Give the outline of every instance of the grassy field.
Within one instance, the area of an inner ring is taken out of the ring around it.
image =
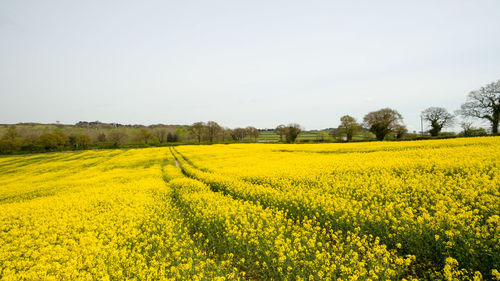
[[[241,144],[49,153],[44,154],[0,157],[0,280],[314,280],[465,280],[498,279],[500,263],[500,137],[477,138],[404,142],[381,142],[338,144]]]
[[[300,134],[297,138],[298,142],[316,141],[320,140],[329,141],[333,141],[335,140],[328,132],[324,131],[307,131]],[[273,131],[261,131],[259,136],[257,140],[259,142],[280,142],[280,136]],[[357,141],[366,140],[372,140],[376,137],[374,135],[368,132],[363,131],[353,136],[353,140]],[[284,141],[284,135],[283,138]]]
[[[259,136],[258,138],[258,142],[278,142],[280,141],[280,137],[279,135],[272,131],[262,131]],[[311,131],[309,132],[305,132],[299,135],[297,139],[299,142],[302,141],[306,140],[313,141],[317,140],[317,136],[318,132],[315,132]],[[325,134],[326,140],[333,140],[332,136],[326,135]],[[283,135],[283,139],[284,141],[284,137]]]

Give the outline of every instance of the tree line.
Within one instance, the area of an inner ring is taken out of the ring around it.
[[[470,92],[467,96],[466,102],[462,104],[460,109],[456,110],[454,114],[449,113],[444,107],[429,107],[421,112],[421,119],[431,128],[425,132],[436,138],[441,132],[443,128],[454,125],[458,116],[464,117],[464,121],[460,123],[462,128],[461,136],[483,136],[488,134],[486,130],[482,128],[476,128],[467,120],[474,119],[480,119],[488,121],[491,125],[490,130],[492,135],[498,135],[498,129],[500,118],[500,80],[487,85],[475,91]],[[332,132],[343,137],[345,141],[352,141],[354,135],[361,130],[367,130],[374,134],[377,140],[381,141],[389,137],[393,139],[401,139],[407,135],[408,131],[406,127],[403,123],[403,117],[397,110],[389,108],[384,108],[379,110],[371,112],[365,115],[362,123],[358,123],[356,119],[349,115],[342,116],[338,128]],[[294,142],[300,133],[300,127],[296,124],[292,124],[288,126],[280,125],[274,130],[279,135],[282,142],[285,135],[286,142]]]
[[[225,142],[226,141],[242,141],[246,139],[256,141],[260,134],[259,130],[257,128],[250,126],[243,128],[237,128],[231,129],[220,126],[217,122],[213,121],[205,122],[196,122],[188,127],[188,132],[193,136],[194,136],[198,143],[205,142],[209,142],[211,143],[219,141]]]
[[[179,143],[200,143],[257,141],[261,132],[270,130],[259,130],[252,126],[231,129],[220,125],[216,121],[196,122],[189,126],[170,126],[161,124],[148,126],[136,125],[124,125],[116,123],[105,124],[98,121],[92,122],[81,121],[74,125],[62,125],[58,124],[51,128],[33,123],[24,123],[8,126],[0,139],[0,154],[24,152],[30,153],[35,152],[57,151],[72,149],[134,147],[155,146]],[[466,100],[454,114],[441,107],[429,107],[421,112],[421,119],[431,128],[425,132],[434,137],[439,136],[444,128],[449,127],[455,124],[458,116],[463,118],[461,136],[478,136],[487,135],[487,131],[482,128],[475,128],[469,120],[474,119],[484,120],[490,123],[490,133],[497,136],[500,116],[500,79],[469,93]],[[343,141],[352,141],[354,136],[361,131],[370,131],[377,140],[398,139],[407,138],[411,135],[404,124],[402,115],[396,109],[384,108],[367,114],[360,123],[354,117],[347,115],[340,117],[340,124],[337,128],[330,130],[330,134],[336,138],[341,137]],[[294,123],[286,125],[279,125],[274,130],[280,142],[294,143],[304,130],[299,124]],[[323,141],[327,139],[328,133],[322,131],[317,133],[317,141]]]
[[[0,140],[0,153],[5,154],[22,152],[27,153],[56,151],[69,150],[82,150],[92,148],[119,148],[155,146],[178,142],[185,133],[182,127],[171,127],[154,125],[149,127],[136,125],[132,126],[110,127],[106,124],[92,127],[88,126],[79,126],[83,123],[90,123],[88,122],[80,122],[75,125],[58,125],[27,124],[9,125]]]

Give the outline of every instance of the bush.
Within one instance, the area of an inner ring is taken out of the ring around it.
[[[439,137],[442,138],[453,138],[457,136],[458,135],[454,132],[443,132],[439,134]]]
[[[468,137],[487,136],[488,135],[487,131],[483,128],[467,127],[458,135]]]

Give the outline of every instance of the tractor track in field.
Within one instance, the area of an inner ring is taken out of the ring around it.
[[[224,256],[219,253],[212,251],[205,245],[190,233],[189,235],[193,240],[198,248],[199,249],[207,254],[211,258],[215,260],[219,263],[224,261]],[[174,164],[181,172],[184,177],[198,181],[202,183],[203,182],[188,175],[184,170],[179,162],[175,153],[173,151],[171,146],[170,149],[170,153],[174,160]],[[175,197],[172,192],[171,196],[172,202],[175,206],[179,208],[180,213],[179,214],[182,218],[183,222],[188,229],[189,227],[186,222],[187,218],[185,213],[180,205],[179,199]],[[264,280],[259,276],[254,276],[251,272],[250,275],[245,277],[239,275],[240,280],[258,280],[256,281]],[[240,265],[236,265],[239,271],[244,271],[248,273],[246,268]],[[169,184],[169,180],[166,180],[165,174],[164,177],[165,184]],[[227,197],[233,199],[230,195]],[[185,157],[179,154],[183,158]],[[215,193],[216,191],[211,190]],[[224,195],[226,194],[220,193]]]

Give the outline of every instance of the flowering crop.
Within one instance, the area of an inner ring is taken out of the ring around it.
[[[249,277],[268,280],[298,280],[345,279],[355,276],[362,279],[372,278],[376,279],[383,278],[394,279],[402,275],[407,265],[411,263],[412,257],[401,258],[386,250],[385,246],[379,245],[377,241],[373,242],[367,237],[360,237],[351,233],[344,235],[340,232],[327,231],[323,228],[315,226],[313,221],[305,220],[299,225],[286,218],[282,212],[267,210],[258,205],[229,198],[219,193],[212,192],[209,187],[198,181],[190,179],[175,179],[170,184],[181,208],[185,213],[191,229],[200,240],[204,240],[211,252],[235,258],[234,263],[244,270],[250,272]]]
[[[185,229],[183,221],[176,206],[171,203],[170,190],[162,179],[162,165],[167,151],[159,149],[141,150],[46,154],[48,155],[4,157],[0,160],[1,170],[0,184],[2,200],[0,218],[0,280],[116,280],[128,279],[145,280],[173,280],[188,279],[192,280],[237,279],[238,271],[227,262],[213,259],[198,248]]]
[[[285,144],[241,144],[138,149],[51,153],[34,155],[0,157],[0,280],[399,280],[403,279],[458,280],[500,279],[500,137],[427,141],[289,145]]]
[[[499,170],[500,138],[476,138],[450,140],[386,143],[325,144],[303,145],[223,145],[201,148],[184,146],[177,149],[177,156],[186,174],[207,183],[213,188],[237,198],[257,203],[286,212],[288,217],[295,219],[311,218],[320,225],[328,229],[350,231],[362,235],[370,234],[377,237],[391,249],[395,249],[402,255],[416,255],[416,260],[412,268],[418,275],[427,278],[444,278],[444,268],[449,268],[450,260],[455,260],[462,276],[478,274],[492,277],[500,265],[500,175]]]

